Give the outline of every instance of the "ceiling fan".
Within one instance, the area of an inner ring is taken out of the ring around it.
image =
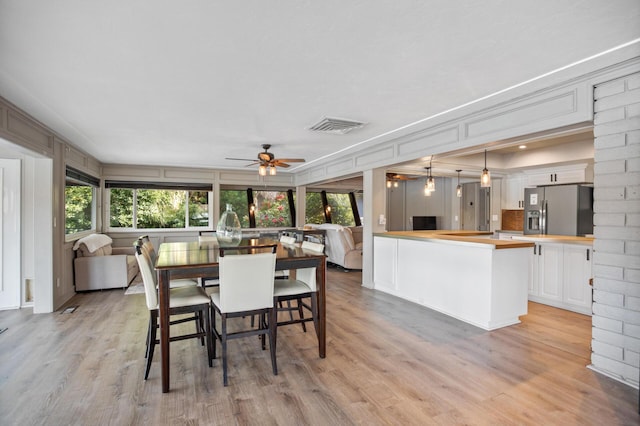
[[[268,151],[272,146],[269,144],[263,144],[262,147],[265,152],[259,152],[257,156],[257,160],[238,158],[225,158],[228,160],[249,161],[253,162],[247,166],[259,165],[258,171],[261,176],[265,176],[268,170],[270,175],[276,175],[276,167],[280,167],[287,168],[291,166],[287,163],[296,162],[305,162],[305,159],[295,158],[284,158],[286,159],[275,158],[274,154]]]
[[[386,173],[386,184],[387,188],[396,187],[398,187],[398,181],[403,181],[414,180],[418,179],[416,177],[412,177],[405,175],[393,173]]]

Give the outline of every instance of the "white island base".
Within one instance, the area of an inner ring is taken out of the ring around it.
[[[528,284],[532,248],[504,245],[493,245],[494,239],[481,242],[468,242],[431,239],[411,239],[377,235],[374,239],[374,288],[419,304],[486,330],[491,330],[519,323],[519,316],[527,314]]]

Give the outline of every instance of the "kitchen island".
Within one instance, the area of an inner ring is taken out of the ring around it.
[[[518,317],[526,314],[533,242],[490,239],[491,232],[461,231],[405,231],[374,234],[374,288],[417,303],[486,330],[492,330],[521,322]]]

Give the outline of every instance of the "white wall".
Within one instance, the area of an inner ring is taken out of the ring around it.
[[[632,385],[638,386],[640,355],[640,72],[599,85],[595,89],[595,102],[594,223],[594,254],[593,263],[594,285],[593,322],[591,368]]]

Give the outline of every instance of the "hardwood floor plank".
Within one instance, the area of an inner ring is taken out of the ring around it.
[[[327,309],[327,357],[320,360],[312,323],[305,334],[297,324],[278,329],[278,376],[272,375],[268,349],[262,352],[257,338],[238,339],[229,343],[229,387],[222,386],[221,359],[214,360],[214,368],[207,367],[206,349],[193,339],[171,344],[171,393],[161,394],[160,353],[156,352],[148,381],[143,381],[145,339],[148,316],[143,295],[124,296],[121,290],[79,294],[70,302],[79,308],[72,314],[31,314],[29,309],[0,312],[0,324],[9,329],[0,335],[0,417],[2,425],[51,424],[185,424],[189,425],[232,424],[288,425],[363,424],[491,424],[567,424],[638,424],[638,391],[589,370],[591,326],[590,317],[532,303],[521,324],[488,332],[389,295],[360,287],[361,273],[328,270]],[[175,332],[189,331],[193,324],[183,324]]]

